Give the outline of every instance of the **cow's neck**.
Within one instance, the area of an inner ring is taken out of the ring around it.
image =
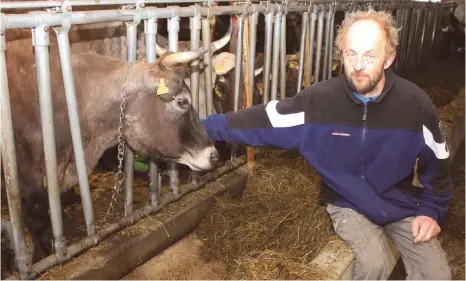
[[[104,151],[118,143],[118,132],[120,121],[120,107],[122,103],[122,92],[125,85],[125,77],[128,76],[126,84],[126,95],[129,101],[132,95],[138,92],[138,87],[143,87],[141,71],[139,71],[141,63],[134,64],[128,73],[128,63],[108,57],[98,55],[89,53],[78,54],[76,61],[75,59],[76,86],[79,90],[78,94],[82,97],[81,119],[84,121],[80,124],[87,124],[86,128],[91,136],[96,136],[97,139],[89,140],[89,144],[93,143],[89,149],[94,150],[94,155],[98,158],[90,160],[96,164],[98,160]],[[89,83],[91,80],[96,82]]]

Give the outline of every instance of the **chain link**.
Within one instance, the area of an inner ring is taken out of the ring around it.
[[[123,184],[125,177],[123,170],[123,163],[125,151],[125,147],[126,141],[123,134],[124,124],[124,120],[125,116],[124,111],[126,106],[127,94],[127,87],[130,70],[133,64],[131,62],[128,66],[125,74],[123,88],[121,92],[121,97],[120,112],[118,134],[118,150],[117,159],[119,162],[116,175],[115,173],[116,182],[113,188],[111,201],[103,220],[102,224],[104,224],[107,217],[114,208],[114,203],[116,203],[119,195],[121,191],[121,187]]]

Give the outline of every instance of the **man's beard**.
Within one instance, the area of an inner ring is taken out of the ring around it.
[[[350,74],[345,69],[345,75],[347,79],[352,90],[363,96],[374,90],[377,85],[381,80],[383,76],[383,68],[382,70],[378,72],[375,78],[373,79],[372,80],[370,76],[365,76],[362,83],[360,82],[356,85],[357,82],[353,76],[353,75],[358,74],[365,74],[362,72],[354,71]]]

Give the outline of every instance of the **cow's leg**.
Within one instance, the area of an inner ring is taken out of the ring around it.
[[[52,253],[53,238],[50,217],[48,212],[49,206],[47,191],[45,188],[39,188],[24,188],[21,193],[22,197],[22,210],[25,224],[31,234],[31,238],[35,248],[33,259],[33,262],[46,257]]]

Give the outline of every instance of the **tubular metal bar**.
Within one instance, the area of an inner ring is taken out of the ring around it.
[[[321,62],[322,52],[322,42],[323,32],[324,18],[325,14],[323,9],[322,9],[319,14],[318,19],[317,36],[317,40],[316,53],[314,82],[316,83],[320,81],[319,77],[320,73]]]
[[[281,27],[280,29],[281,21],[281,12],[280,12],[276,14],[275,19],[274,25],[273,52],[273,58],[272,65],[274,66],[272,69],[272,77],[271,96],[271,100],[276,100],[277,98],[278,75],[278,72],[279,68],[277,67],[279,62],[280,36]]]
[[[327,71],[328,65],[328,61],[329,61],[328,57],[329,53],[330,27],[331,13],[331,9],[330,7],[325,15],[325,30],[324,53],[323,57],[322,80],[326,80],[327,79],[328,69]]]
[[[286,98],[286,64],[287,66],[286,57],[286,13],[282,13],[281,24],[281,38],[280,57],[280,96],[282,100]]]
[[[1,123],[1,146],[2,158],[4,165],[3,169],[6,186],[6,190],[9,214],[12,228],[12,241],[8,241],[13,244],[16,262],[21,279],[28,279],[31,271],[25,237],[23,219],[21,209],[21,199],[19,187],[19,183],[13,127],[12,120],[10,99],[9,95],[8,80],[5,54],[6,50],[6,42],[4,32],[0,28],[0,73],[1,77],[0,81]]]
[[[257,35],[257,31],[258,13],[254,13],[249,16],[249,38],[250,42],[249,51],[249,65],[246,67],[249,67],[249,75],[248,79],[249,81],[249,85],[248,83],[249,88],[248,90],[250,95],[253,95],[255,86],[255,74],[254,76],[255,68],[256,45]]]
[[[242,58],[242,42],[243,34],[244,16],[240,15],[237,18],[237,33],[235,62],[234,83],[234,103],[233,108],[234,112],[238,111],[241,82]],[[235,162],[236,158],[237,145],[231,145],[231,155],[230,160],[233,164]]]
[[[241,83],[242,55],[242,44],[243,34],[244,16],[240,15],[237,18],[238,30],[236,51],[235,62],[235,85],[234,90],[235,88],[234,97],[234,112],[238,111],[239,107],[239,100]]]
[[[403,71],[405,70],[406,66],[407,59],[407,55],[406,52],[409,40],[410,20],[411,9],[407,8],[405,9],[404,10],[404,15],[403,28],[404,30],[402,38],[402,45],[400,54],[401,56],[401,66]]]
[[[156,213],[163,209],[167,205],[176,201],[181,197],[187,194],[197,190],[208,183],[231,171],[238,169],[237,167],[245,164],[247,159],[243,156],[237,158],[235,165],[225,165],[213,171],[209,172],[202,176],[200,182],[196,184],[193,183],[185,184],[179,198],[170,194],[163,197],[159,206],[153,207],[149,204],[146,205],[137,210],[131,215],[98,230],[96,234],[84,238],[76,243],[69,246],[67,255],[65,256],[63,260],[58,260],[55,255],[51,255],[41,260],[33,265],[30,278],[35,278],[40,274],[49,268],[69,260],[78,254],[96,245],[110,235],[122,229],[135,223],[143,217],[150,214]],[[16,280],[18,275],[14,274],[5,280]]]
[[[25,8],[40,8],[55,7],[59,6],[63,3],[59,1],[20,1],[16,2],[5,2],[0,5],[0,9]],[[92,6],[99,5],[97,6],[108,5],[123,5],[134,4],[134,1],[118,0],[104,0],[100,1],[88,0],[81,1],[70,1],[70,5],[75,6]],[[170,0],[170,3],[207,3],[207,0]],[[339,0],[338,3],[361,3],[359,4],[370,3],[374,0],[361,0],[357,1],[349,0]],[[166,4],[168,0],[145,0],[144,3],[149,4]],[[335,0],[321,0],[317,1],[311,0],[301,0],[300,2],[327,3],[333,4]],[[218,0],[215,2],[236,2],[233,0]],[[407,1],[397,1],[397,3],[409,3],[413,2],[409,0]],[[260,0],[252,0],[249,2],[260,2]],[[443,4],[450,4],[448,3],[440,3]],[[453,6],[451,3],[449,6]]]
[[[157,21],[154,17],[144,21],[144,26],[146,49],[146,59],[148,63],[156,63],[156,46],[157,25]],[[149,166],[149,177],[150,181],[149,188],[149,197],[150,203],[152,207],[156,207],[159,203],[160,200],[158,191],[159,187],[159,180],[160,176],[158,167],[155,158],[150,157]]]
[[[199,113],[199,59],[195,59],[190,66],[191,71],[190,80],[190,87],[192,98],[192,103],[195,110]],[[200,14],[190,17],[190,32],[191,36],[190,41],[190,46],[191,50],[195,50],[199,48],[200,41],[200,37],[201,23]]]
[[[333,57],[334,37],[334,22],[335,10],[332,6],[332,12],[330,18],[330,30],[329,49],[329,55],[328,60],[329,58],[328,68],[328,72],[327,77],[328,79],[332,78],[333,62]]]
[[[174,16],[170,18],[169,17],[167,26],[168,34],[168,47],[169,51],[174,52],[178,52],[178,40],[179,24],[180,16]],[[180,185],[179,172],[177,163],[169,160],[167,164],[168,168],[168,172],[170,180],[170,188],[175,198],[180,198]]]
[[[302,86],[303,76],[304,68],[303,70],[304,62],[304,55],[307,31],[309,14],[307,13],[309,12],[304,12],[302,15],[302,26],[301,31],[302,31],[301,35],[300,46],[299,67],[298,71],[297,88],[297,93],[301,92]]]
[[[198,108],[199,110],[199,59],[195,59],[190,65],[191,72],[190,75],[190,87],[192,99],[192,103],[195,110],[199,113]],[[190,18],[190,46],[191,50],[196,50],[199,48],[200,40],[201,20],[199,14],[196,15]],[[198,182],[199,178],[199,173],[195,171],[191,170],[190,171],[191,178],[194,183]],[[196,11],[198,8],[196,5],[195,7]]]
[[[204,70],[205,86],[206,103],[207,115],[214,114],[213,105],[213,94],[212,87],[213,89],[212,72],[212,59],[211,42],[210,19],[211,18],[207,17],[202,19],[202,40],[204,49],[207,49],[208,51],[204,56],[203,66]]]
[[[274,15],[270,12],[265,15],[265,47],[264,52],[263,87],[263,103],[266,104],[269,102],[270,82],[270,69],[272,49],[272,43],[273,19]]]
[[[417,10],[416,25],[416,27],[414,35],[414,43],[412,55],[413,65],[414,69],[418,64],[418,62],[417,58],[420,51],[420,46],[419,42],[422,26],[422,11],[418,6]]]
[[[6,2],[0,3],[0,9],[35,8],[44,8],[57,7],[61,6],[62,2],[60,1],[20,1],[16,2],[12,1],[13,2]],[[99,1],[95,0],[82,0],[84,1],[77,0],[75,1],[71,0],[69,4],[72,6],[89,6],[118,5],[122,5],[135,4],[134,1],[120,0],[105,0]],[[177,3],[207,3],[209,0],[170,0],[169,2],[172,4]],[[361,0],[357,1],[349,0],[339,0],[338,3],[351,3],[355,4],[360,3],[360,4],[369,3],[373,2],[373,0]],[[333,0],[321,0],[317,1],[313,0],[301,0],[298,2],[327,3],[331,4],[336,2]],[[144,3],[147,4],[166,4],[168,0],[145,0]],[[448,7],[456,7],[453,3],[438,3]],[[406,1],[398,1],[394,4],[412,3],[412,0]],[[236,2],[233,0],[218,0],[215,2]],[[260,2],[260,0],[252,0],[249,2]]]
[[[317,13],[317,9],[316,11],[315,7],[310,15],[310,30],[309,43],[309,65],[310,69],[309,74],[309,83],[312,84],[314,80],[315,82],[315,76],[313,80],[313,73],[314,53],[314,44],[315,40]]]
[[[87,232],[88,236],[95,234],[95,229],[93,209],[89,186],[87,171],[85,163],[84,151],[82,143],[82,139],[77,104],[71,59],[70,47],[68,33],[68,29],[58,28],[56,30],[63,78],[65,92],[72,140],[78,177],[80,191]]]
[[[410,30],[409,34],[411,34],[411,36],[409,36],[409,41],[407,44],[407,54],[410,54],[409,56],[407,55],[407,69],[410,69],[412,65],[412,59],[413,55],[412,50],[414,43],[415,37],[416,17],[416,9],[413,8],[411,12],[410,21]]]
[[[424,42],[424,37],[426,26],[426,12],[423,8],[423,10],[420,10],[421,15],[420,20],[419,33],[418,37],[419,36],[417,41],[419,46],[418,51],[416,58],[416,64],[419,65],[422,59],[424,47],[425,40]]]
[[[429,53],[432,54],[434,50],[435,43],[436,37],[437,23],[439,14],[438,13],[438,9],[435,7],[433,10],[433,16],[434,20],[431,32],[431,42],[432,42],[429,49]]]
[[[113,10],[81,11],[75,11],[71,12],[71,24],[83,24],[133,20],[136,13],[138,14],[141,12],[129,9],[120,10]],[[38,18],[34,12],[27,14],[1,14],[4,29],[23,28],[32,28],[43,24],[49,26],[60,26],[62,23],[62,15],[57,13],[45,14]],[[165,8],[145,7],[141,13],[141,20],[145,20],[154,17],[158,19],[165,18],[169,18],[175,15],[181,17],[193,17],[195,13],[191,7],[171,7]],[[249,5],[246,9],[242,6],[214,6],[210,8],[210,12],[208,12],[208,8],[200,7],[198,12],[202,15],[207,15],[208,13],[213,16],[216,15],[239,15],[245,12],[249,14],[253,12],[263,13],[268,12],[267,7],[258,5],[253,6]],[[303,5],[289,4],[287,6],[288,12],[303,12],[308,11],[308,7]],[[276,5],[271,8],[275,12],[279,10],[280,5]],[[336,10],[341,11],[346,10],[346,7],[338,6]],[[396,4],[395,7],[401,6],[401,4]]]
[[[48,45],[49,47],[49,27],[44,25],[34,28],[33,33],[33,44],[35,53],[36,71],[39,95],[41,121],[42,129],[44,154],[46,173],[48,197],[49,201],[50,211],[54,240],[55,251],[58,259],[62,259],[66,254],[66,249],[61,208],[60,193],[57,175],[57,166],[56,149],[54,127],[52,103],[50,77],[49,54]]]
[[[127,144],[125,150],[126,157],[125,158],[125,164],[124,168],[125,176],[125,217],[131,215],[133,211],[133,179],[134,175],[133,168],[134,154],[131,150]],[[130,22],[126,22],[127,32],[127,58],[128,62],[132,63],[136,61],[136,55],[137,33],[137,23]]]

